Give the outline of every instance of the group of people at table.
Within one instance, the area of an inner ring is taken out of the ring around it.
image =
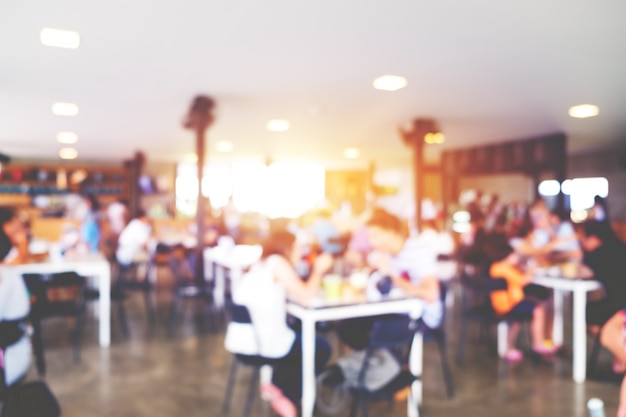
[[[543,202],[539,201],[532,205],[529,212],[533,227],[526,235],[511,237],[498,228],[498,221],[487,233],[477,225],[469,239],[463,240],[457,252],[461,259],[483,268],[491,277],[506,278],[508,289],[492,293],[491,300],[496,314],[518,314],[531,316],[532,349],[537,355],[550,356],[558,347],[547,343],[549,291],[532,284],[533,277],[559,265],[559,276],[591,277],[602,282],[605,289],[602,300],[588,302],[587,322],[601,332],[601,341],[615,356],[614,370],[624,372],[626,365],[624,334],[626,324],[626,246],[613,232],[608,221],[593,220],[585,222],[575,229],[569,221],[553,216]],[[338,256],[322,251],[315,257],[309,256],[310,264],[305,277],[298,267],[305,258],[300,240],[287,227],[271,231],[264,241],[262,255],[232,287],[232,301],[248,308],[257,339],[253,344],[246,326],[229,326],[224,343],[228,351],[274,359],[271,382],[264,383],[261,388],[278,414],[284,417],[295,416],[302,393],[301,372],[302,353],[299,332],[288,324],[286,305],[288,299],[307,306],[318,296],[325,276],[332,270]],[[378,273],[370,276],[384,277],[398,292],[423,300],[422,325],[432,328],[440,327],[445,307],[440,296],[437,244],[433,244],[432,230],[410,235],[406,221],[381,208],[374,208],[360,228],[353,231],[353,244],[349,244],[343,259],[356,259],[352,265],[356,268],[365,267]],[[122,265],[131,263],[139,252],[148,248],[152,237],[150,222],[145,213],[141,213],[119,233],[116,259]],[[13,212],[4,209],[0,213],[0,259],[2,263],[19,262],[25,242]],[[339,339],[352,349],[363,349],[367,342],[369,331],[380,316],[340,322],[337,328]],[[316,342],[316,370],[323,369],[330,357],[330,345],[319,336]],[[517,326],[509,327],[509,344],[504,360],[520,361],[524,354],[516,348]],[[9,347],[3,354],[16,356],[13,363],[29,364],[27,360],[18,359],[25,352]],[[622,390],[618,417],[626,417],[626,382]],[[11,385],[26,370],[17,368],[6,374],[7,383]],[[2,284],[0,275],[0,290],[9,286]]]

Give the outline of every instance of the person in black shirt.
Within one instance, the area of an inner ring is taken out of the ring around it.
[[[617,237],[608,222],[594,220],[584,223],[580,230],[579,237],[584,253],[583,261],[591,270],[595,279],[603,283],[605,295],[602,300],[587,302],[587,323],[591,325],[597,325],[601,326],[618,311],[626,306],[626,244]]]

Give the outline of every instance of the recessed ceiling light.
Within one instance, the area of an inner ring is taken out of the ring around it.
[[[67,131],[63,131],[58,133],[56,137],[58,142],[62,144],[73,144],[77,142],[78,141],[78,137],[76,133],[75,132]]]
[[[569,116],[576,118],[585,118],[597,116],[599,114],[599,110],[598,106],[590,104],[582,104],[580,105],[572,106],[569,110]]]
[[[78,155],[77,149],[69,147],[65,147],[67,148],[61,148],[59,152],[59,154],[60,158],[65,159],[76,159]]]
[[[219,152],[226,153],[231,152],[234,150],[234,146],[232,142],[224,140],[216,142],[215,147],[216,151]]]
[[[439,132],[435,133],[427,133],[424,138],[425,143],[430,144],[439,144],[444,143],[445,139],[445,137],[443,133]]]
[[[384,75],[377,78],[373,81],[373,87],[380,90],[389,91],[395,91],[406,87],[408,83],[407,79],[401,76],[391,75]]]
[[[43,45],[47,46],[71,49],[75,49],[79,47],[80,41],[80,36],[78,32],[46,27],[41,30],[40,35],[40,40]]]
[[[79,108],[75,103],[63,102],[55,102],[52,106],[52,110],[53,114],[60,116],[76,116],[79,112]]]
[[[357,148],[354,147],[350,148],[346,148],[344,151],[344,157],[350,159],[355,159],[359,158],[360,154],[360,150]]]
[[[290,125],[289,121],[281,119],[273,119],[268,122],[267,126],[268,130],[275,132],[284,132],[290,129]]]

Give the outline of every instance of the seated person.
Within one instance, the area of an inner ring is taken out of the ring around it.
[[[601,326],[626,305],[626,251],[626,244],[615,235],[609,223],[596,220],[585,222],[579,230],[579,239],[584,252],[583,262],[585,266],[589,268],[594,279],[600,281],[604,288],[604,296],[602,300],[587,302],[587,324]]]
[[[614,355],[614,363],[613,367],[615,371],[622,373],[626,367],[626,346],[625,342],[626,326],[626,310],[622,309],[617,312],[606,322],[601,331],[601,343],[606,348]],[[622,380],[620,392],[619,405],[617,413],[617,417],[626,417],[626,375]]]
[[[377,269],[377,273],[389,277],[392,287],[402,290],[405,294],[423,299],[425,304],[421,320],[428,328],[436,328],[440,326],[443,316],[443,305],[440,299],[439,283],[436,277],[437,269],[436,252],[423,244],[417,237],[408,238],[408,228],[405,222],[396,216],[384,210],[375,210],[372,216],[367,223],[369,240],[374,251],[370,257],[371,266]],[[371,329],[378,317],[368,317],[342,321],[338,328],[339,337],[346,344],[357,351],[366,347]]]
[[[301,259],[301,251],[293,234],[283,230],[272,232],[263,245],[262,257],[241,279],[233,289],[233,303],[247,307],[251,316],[258,346],[250,345],[250,338],[239,337],[237,333],[239,326],[228,326],[225,343],[227,351],[248,355],[258,355],[277,360],[273,366],[272,384],[265,385],[261,388],[270,398],[273,409],[282,417],[296,417],[296,407],[302,397],[302,356],[300,335],[287,325],[286,299],[292,299],[304,304],[310,303],[317,294],[320,287],[322,276],[331,268],[333,260],[329,254],[322,254],[316,258],[309,278],[304,282],[297,274],[293,266]],[[330,347],[324,339],[316,338],[316,371],[321,371],[330,357]]]
[[[151,243],[152,231],[152,226],[150,220],[145,211],[140,210],[135,218],[130,221],[124,228],[120,234],[118,241],[118,246],[116,252],[116,258],[122,267],[128,267],[133,261],[140,260],[144,261],[148,259],[149,244]]]
[[[492,306],[496,314],[522,318],[532,317],[531,328],[532,350],[541,355],[555,353],[556,347],[547,347],[544,341],[546,326],[545,299],[547,299],[547,292],[542,292],[542,288],[531,283],[534,270],[530,268],[525,268],[522,264],[520,256],[505,244],[501,244],[498,251],[494,250],[492,255],[494,260],[489,271],[491,278],[504,278],[507,283],[507,290],[493,291],[490,295]],[[503,358],[509,361],[520,361],[523,357],[523,353],[515,348],[519,329],[519,322],[512,322],[509,327],[507,342],[507,351]]]

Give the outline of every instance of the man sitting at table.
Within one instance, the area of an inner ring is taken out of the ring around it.
[[[119,236],[118,245],[116,252],[116,258],[122,267],[128,267],[134,261],[146,261],[148,258],[148,248],[152,234],[152,226],[150,220],[145,211],[140,210],[135,218],[128,223]]]
[[[423,245],[421,240],[416,237],[409,237],[407,224],[396,216],[382,209],[376,209],[367,223],[368,235],[374,252],[370,256],[370,264],[377,269],[378,273],[389,278],[393,291],[398,288],[406,295],[420,298],[426,301],[421,321],[427,326],[434,329],[440,326],[443,316],[443,305],[440,299],[439,283],[436,277],[437,269],[437,255],[433,248]],[[339,326],[338,332],[341,340],[353,349],[360,350],[366,347],[371,329],[376,317],[369,317],[342,321]]]
[[[595,301],[589,301],[587,305],[587,321],[588,325],[603,326],[607,320],[626,305],[626,244],[615,235],[609,223],[598,221],[588,221],[582,225],[579,231],[579,238],[584,251],[583,263],[590,268],[594,278],[603,284],[605,294],[603,299]]]

